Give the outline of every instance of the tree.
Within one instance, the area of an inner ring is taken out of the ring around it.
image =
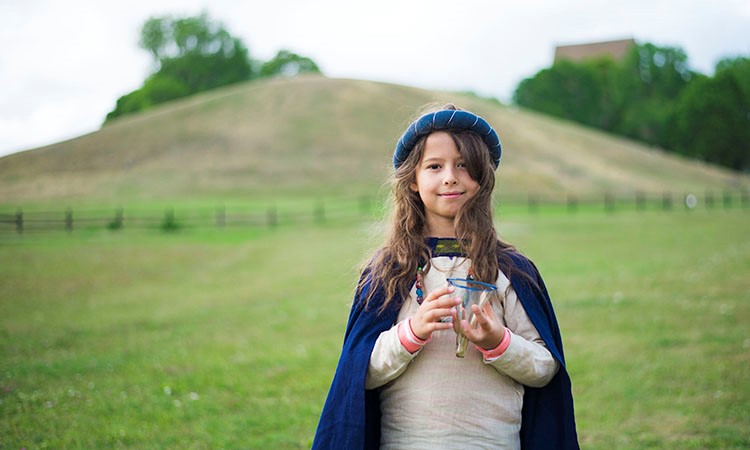
[[[195,17],[175,18],[171,16],[155,17],[149,18],[141,28],[139,45],[150,53],[157,64],[161,65],[167,60],[184,57],[188,55],[203,55],[208,56],[221,55],[228,58],[237,53],[242,54],[247,54],[247,50],[240,40],[230,35],[221,23],[212,21],[205,12]]]
[[[141,27],[139,45],[153,57],[154,71],[145,81],[141,88],[118,98],[115,109],[106,116],[105,123],[122,115],[144,110],[161,103],[233,83],[277,75],[292,76],[307,72],[320,73],[319,66],[309,58],[284,50],[279,51],[273,59],[264,63],[253,61],[241,40],[231,35],[222,24],[211,20],[205,12],[195,17],[176,18],[171,16],[151,17]]]
[[[667,148],[673,144],[676,118],[675,113],[676,101],[696,75],[688,69],[687,56],[682,49],[673,47],[661,47],[648,43],[635,45],[621,62],[604,57],[580,62],[562,61],[521,82],[515,92],[514,99],[517,104],[533,109]]]
[[[617,83],[620,92],[624,94],[622,98],[622,116],[611,131],[619,134],[667,148],[671,139],[670,125],[673,121],[675,102],[694,75],[688,68],[688,57],[682,49],[674,47],[659,47],[650,43],[636,45],[627,55],[620,67],[620,74]]]
[[[611,108],[607,99],[606,89],[608,73],[612,65],[612,60],[603,59],[583,64],[579,64],[564,60],[555,64],[551,68],[540,71],[534,77],[523,80],[515,91],[514,100],[517,104],[556,116],[598,127],[608,127],[609,118],[601,114],[602,110]]]
[[[124,96],[117,100],[115,109],[106,116],[105,123],[117,117],[146,109],[155,105],[203,91],[237,82],[248,80],[257,76],[247,50],[241,40],[230,35],[221,23],[211,21],[205,12],[196,17],[176,18],[169,16],[149,18],[142,26],[139,45],[151,54],[156,71],[147,78],[141,88]]]
[[[744,96],[746,99],[750,98],[750,58],[746,57],[738,57],[734,58],[727,58],[718,62],[715,69],[716,76],[720,76],[726,74],[734,78],[742,91]]]
[[[286,76],[295,76],[304,73],[320,73],[321,71],[315,62],[309,58],[301,56],[287,50],[281,49],[276,56],[262,65],[259,72],[259,77]]]
[[[168,39],[167,35],[169,31],[167,22],[168,18],[164,17],[160,18],[156,17],[152,17],[147,20],[142,27],[140,37],[139,46],[147,50],[152,56],[155,62],[160,62],[160,57],[167,47]]]
[[[702,76],[693,81],[681,96],[676,107],[676,131],[672,140],[672,146],[680,153],[706,161],[723,165],[738,170],[750,171],[750,58],[738,58],[719,62],[713,78]]]
[[[619,84],[621,76],[621,67],[611,57],[602,57],[575,63],[567,60],[556,62],[551,68],[540,71],[534,77],[523,80],[515,91],[514,100],[519,105],[606,130],[613,130],[621,120],[623,101],[626,96]]]

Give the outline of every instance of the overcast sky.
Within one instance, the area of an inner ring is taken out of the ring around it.
[[[327,76],[384,81],[435,89],[470,90],[508,102],[517,83],[551,64],[555,46],[627,38],[663,46],[678,46],[686,51],[692,69],[711,75],[716,61],[727,56],[750,55],[750,0],[565,0],[483,1],[431,0],[381,0],[364,3],[350,0],[278,0],[257,2],[237,0],[132,0],[120,2],[105,0],[0,0],[0,155],[61,141],[97,130],[119,96],[138,88],[152,69],[149,55],[137,46],[140,25],[149,17],[171,14],[185,17],[206,11],[212,19],[223,23],[230,33],[242,39],[254,59],[268,60],[282,47],[314,59]]]

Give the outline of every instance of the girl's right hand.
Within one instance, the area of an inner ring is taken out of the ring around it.
[[[455,306],[460,303],[460,299],[447,295],[454,292],[453,286],[449,286],[431,291],[411,319],[411,329],[419,339],[428,340],[434,331],[454,328],[451,322],[441,322],[442,317],[452,317]]]

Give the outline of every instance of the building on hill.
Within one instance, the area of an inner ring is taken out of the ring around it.
[[[614,40],[610,41],[582,44],[557,46],[555,50],[554,61],[569,60],[577,62],[589,59],[605,56],[609,56],[616,60],[622,60],[630,49],[636,45],[635,40],[631,39]]]

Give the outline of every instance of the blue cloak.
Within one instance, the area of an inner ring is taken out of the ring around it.
[[[316,450],[331,449],[378,449],[380,442],[380,415],[378,390],[365,390],[365,381],[371,352],[379,335],[392,327],[397,319],[400,305],[394,305],[381,313],[377,312],[384,299],[382,291],[376,291],[369,306],[365,309],[364,301],[370,289],[370,284],[366,283],[355,297],[348,321],[341,355],[320,419],[312,448]],[[541,276],[532,262],[519,253],[509,253],[514,268],[510,272],[510,281],[527,314],[551,353],[560,363],[560,368],[549,384],[541,388],[524,387],[524,393],[520,439],[522,449],[578,449],[570,378],[565,367],[562,343],[558,325],[550,299]]]

